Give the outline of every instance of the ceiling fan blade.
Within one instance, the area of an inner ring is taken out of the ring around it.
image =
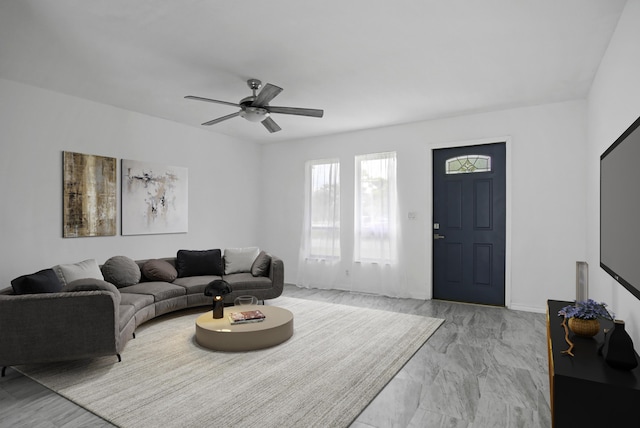
[[[201,124],[206,126],[216,124],[226,120],[234,117],[239,116],[240,112],[236,112],[231,114],[203,123]]]
[[[267,83],[261,90],[254,101],[252,102],[252,106],[262,107],[267,104],[280,93],[283,89],[277,86]]]
[[[281,129],[277,123],[270,117],[268,117],[261,122],[270,133],[272,133],[280,131]]]
[[[195,96],[187,95],[189,96],[185,96],[185,99],[189,99],[193,100],[209,102],[214,103],[223,104],[238,107],[240,107],[240,105],[236,103],[229,102],[212,99]]]
[[[320,109],[299,108],[289,107],[267,106],[268,111],[271,113],[287,114],[294,115],[306,116],[322,118],[324,111]]]

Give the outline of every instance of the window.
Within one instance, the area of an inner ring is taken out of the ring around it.
[[[491,172],[491,157],[483,155],[466,155],[448,159],[446,162],[446,169],[445,167],[446,174],[472,173],[483,172]]]
[[[390,262],[395,259],[396,219],[397,202],[396,193],[396,152],[389,152],[356,156],[355,197],[355,226],[354,255],[356,261]]]
[[[306,189],[307,208],[305,215],[305,230],[306,236],[305,251],[306,257],[314,259],[336,259],[340,257],[340,174],[339,161],[335,159],[328,160],[308,161],[306,167],[307,172]]]

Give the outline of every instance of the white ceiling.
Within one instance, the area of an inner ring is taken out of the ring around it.
[[[282,141],[470,113],[581,98],[585,98],[626,0],[327,0],[320,1],[282,0],[261,1],[251,0],[0,0],[0,77],[194,126],[238,110],[231,106],[184,100],[186,94],[235,102],[251,94],[245,80],[256,78],[285,88],[271,105],[317,108],[326,110],[323,119],[276,114],[272,116],[283,130],[270,135],[263,126],[238,117],[203,129],[257,142]]]

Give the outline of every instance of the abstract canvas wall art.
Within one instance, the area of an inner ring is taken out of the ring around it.
[[[64,151],[63,159],[63,237],[68,238],[73,237],[114,236],[116,232],[117,202],[117,163],[115,158],[84,154]]]
[[[188,229],[188,169],[186,168],[122,159],[122,235],[160,234],[169,233],[186,233]]]

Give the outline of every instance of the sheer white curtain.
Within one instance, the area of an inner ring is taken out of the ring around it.
[[[305,287],[332,288],[340,271],[340,165],[338,159],[308,161],[305,166],[305,203],[303,228],[299,256],[297,284]]]
[[[396,170],[396,152],[389,152],[356,156],[355,163],[354,250],[354,260],[351,276],[352,290],[392,296],[401,296],[405,287],[405,277],[400,263],[399,250],[400,232],[398,213]]]

